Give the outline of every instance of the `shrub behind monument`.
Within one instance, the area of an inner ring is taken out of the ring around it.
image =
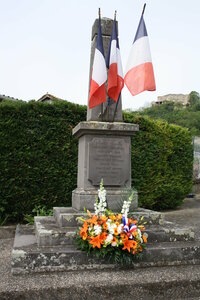
[[[192,138],[188,130],[188,129],[175,125],[170,125],[166,122],[161,120],[156,120],[133,113],[124,113],[124,118],[127,122],[131,122],[139,124],[141,130],[134,137],[132,140],[132,185],[138,190],[139,196],[139,202],[142,207],[158,210],[174,208],[182,203],[185,196],[192,190],[193,158],[193,153]]]
[[[71,203],[71,191],[76,188],[77,174],[77,159],[78,155],[76,139],[72,137],[72,128],[81,120],[86,119],[86,107],[79,106],[66,101],[60,101],[54,104],[48,104],[36,102],[9,102],[0,104],[0,206],[2,211],[2,215],[9,215],[9,219],[14,220],[22,220],[24,214],[30,214],[34,208],[39,205],[44,206],[48,209],[54,206],[69,206]]]
[[[77,179],[77,140],[72,137],[72,128],[80,122],[86,120],[86,107],[78,105],[65,101],[61,101],[51,104],[35,102],[9,102],[0,103],[0,215],[2,220],[7,215],[11,221],[22,220],[25,214],[30,214],[35,206],[40,205],[50,209],[54,206],[66,206],[71,204],[71,192],[76,187]],[[140,124],[140,132],[135,134],[132,140],[132,178],[133,186],[138,190],[140,204],[144,207],[156,209],[176,208],[191,189],[192,183],[192,168],[193,154],[190,134],[187,130],[177,126],[169,125],[165,122],[157,121],[130,113],[124,113],[124,122],[131,122]]]

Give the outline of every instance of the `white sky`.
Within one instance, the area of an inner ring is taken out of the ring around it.
[[[101,7],[103,17],[113,18],[114,10],[118,12],[120,46],[123,66],[125,68],[126,62],[136,31],[144,2],[139,0],[31,0],[0,0],[0,93],[25,100],[37,99],[47,92],[72,102],[83,104],[87,105],[91,32],[92,25],[98,13],[98,7]],[[162,95],[170,93],[188,93],[193,90],[200,92],[200,0],[147,0],[147,5],[145,13],[145,20],[149,37],[157,88],[157,92],[145,92],[133,98],[125,87],[122,93],[123,108],[137,109],[156,99],[158,95]]]

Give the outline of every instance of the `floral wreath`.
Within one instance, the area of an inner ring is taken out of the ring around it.
[[[101,180],[100,187],[98,191],[98,196],[94,205],[94,214],[87,210],[87,218],[79,217],[78,220],[84,223],[78,229],[76,237],[76,241],[78,248],[90,254],[94,254],[98,257],[107,258],[117,263],[131,263],[136,257],[138,258],[144,250],[148,235],[144,232],[146,223],[143,220],[143,216],[139,221],[128,216],[130,206],[135,196],[135,191],[132,192],[127,201],[124,201],[122,208],[121,213],[117,214],[107,209],[106,192],[103,186],[103,180]]]

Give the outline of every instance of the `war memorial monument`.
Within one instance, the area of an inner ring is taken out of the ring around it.
[[[77,217],[83,215],[84,208],[93,211],[95,198],[102,177],[107,191],[107,200],[109,209],[116,211],[121,200],[128,195],[131,190],[131,140],[139,130],[138,125],[123,122],[121,97],[117,106],[114,101],[110,103],[108,108],[107,102],[87,111],[87,120],[78,124],[73,130],[73,135],[77,137],[79,146],[78,157],[78,170],[77,187],[72,194],[72,207],[54,207],[54,215],[50,217],[35,217],[34,227],[21,225],[17,227],[12,254],[12,274],[19,274],[37,272],[92,269],[114,269],[120,267],[107,261],[88,256],[83,252],[77,249],[74,242],[77,226]],[[188,228],[179,228],[174,224],[165,221],[161,213],[139,208],[136,196],[130,209],[136,219],[143,216],[147,223],[146,230],[148,234],[148,244],[141,260],[134,263],[132,267],[143,267],[188,264],[200,262],[200,249],[194,244],[194,232]],[[107,54],[112,28],[113,20],[102,17],[101,24],[105,56]],[[91,47],[90,78],[98,30],[98,18],[94,23],[92,28]]]

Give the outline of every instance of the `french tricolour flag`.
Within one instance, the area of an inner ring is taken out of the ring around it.
[[[138,94],[144,91],[155,91],[156,89],[155,81],[152,62],[149,43],[147,32],[144,20],[142,14],[136,34],[131,50],[128,60],[124,80],[126,85],[130,92],[133,96]]]
[[[98,29],[97,40],[94,57],[93,66],[90,85],[89,102],[89,107],[90,109],[106,101],[106,94],[105,83],[107,79],[107,72],[104,54],[103,43],[102,39],[101,26],[101,20],[99,16],[99,25]]]
[[[107,91],[108,96],[112,99],[117,102],[118,99],[121,91],[124,85],[123,74],[121,59],[120,53],[119,44],[117,33],[117,28],[116,21],[114,18],[112,32],[109,46],[107,58],[106,63],[107,67],[109,70],[108,76]]]

